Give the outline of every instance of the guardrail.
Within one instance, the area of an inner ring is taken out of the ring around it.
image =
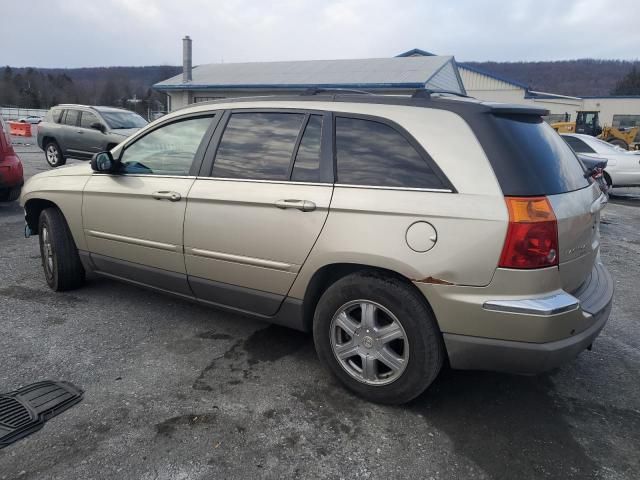
[[[37,116],[44,117],[48,111],[44,109],[32,109],[12,107],[0,107],[0,115],[3,119],[8,121],[13,120],[17,120],[23,117],[30,116]]]

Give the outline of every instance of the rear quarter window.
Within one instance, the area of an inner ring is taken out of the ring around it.
[[[60,119],[63,111],[63,109],[59,108],[53,108],[48,111],[43,121],[47,122],[60,123]]]
[[[498,179],[504,194],[517,196],[552,195],[581,189],[588,186],[589,182],[584,176],[584,171],[576,155],[563,139],[541,117],[532,115],[493,115],[485,121],[490,122],[493,133],[487,138],[481,140]]]
[[[337,184],[407,188],[442,189],[446,188],[436,172],[429,164],[426,159],[403,134],[385,123],[366,119],[337,116],[335,123],[335,140],[337,171]]]

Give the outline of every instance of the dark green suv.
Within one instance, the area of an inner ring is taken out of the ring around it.
[[[44,119],[38,126],[37,138],[38,146],[45,151],[45,157],[48,164],[52,167],[57,167],[65,164],[67,158],[74,158],[84,160],[89,160],[97,152],[109,150],[120,143],[126,138],[149,123],[138,114],[127,110],[109,107],[74,105],[60,105],[50,109]]]

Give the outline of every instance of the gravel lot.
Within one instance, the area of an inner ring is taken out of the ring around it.
[[[618,192],[604,212],[602,254],[617,284],[613,315],[593,349],[561,369],[543,376],[527,377],[475,372],[444,372],[425,394],[405,407],[384,407],[364,402],[343,390],[318,363],[310,336],[209,309],[108,280],[91,278],[84,289],[64,294],[51,293],[43,278],[36,238],[23,239],[23,214],[17,203],[0,205],[0,390],[5,392],[42,379],[66,379],[86,390],[84,401],[46,424],[42,430],[0,452],[0,479],[143,479],[281,478],[568,479],[640,479],[640,340],[638,287],[640,274],[640,190]],[[37,146],[16,146],[28,176],[48,168]]]

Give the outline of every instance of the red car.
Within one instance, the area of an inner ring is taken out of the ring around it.
[[[12,146],[7,124],[0,118],[0,202],[4,202],[17,200],[20,195],[21,189],[24,182],[22,164],[19,158],[16,154]]]

